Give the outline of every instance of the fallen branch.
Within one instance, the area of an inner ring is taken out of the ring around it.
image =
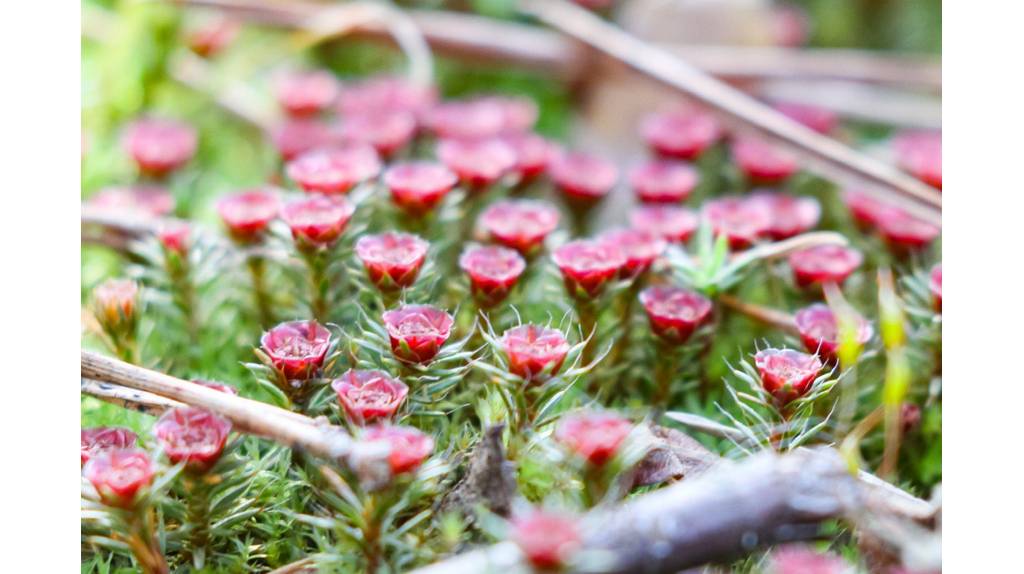
[[[758,47],[674,45],[668,43],[665,48],[708,73],[729,80],[788,80],[827,79],[917,87],[932,90],[941,90],[941,66],[932,57],[909,55],[891,56],[860,50],[766,48]],[[409,10],[409,14],[433,50],[445,55],[468,60],[492,63],[510,63],[557,76],[570,82],[588,77],[588,51],[563,36],[541,28],[462,13],[441,11]],[[187,6],[213,8],[253,22],[284,27],[298,27],[325,6],[307,2],[269,3],[249,0],[180,0]],[[376,24],[368,24],[352,29],[352,37],[388,41],[387,30]]]
[[[810,169],[817,171],[840,183],[853,182],[865,186],[865,191],[932,223],[941,224],[941,193],[891,166],[859,153],[839,142],[819,134],[791,120],[767,106],[705,73],[665,50],[634,37],[586,10],[563,0],[522,0],[520,8],[544,23],[651,78],[679,91],[722,115],[725,119],[739,128],[758,132],[800,156]]]
[[[775,309],[743,301],[733,296],[726,294],[717,295],[717,300],[727,307],[744,314],[762,323],[785,330],[792,333],[797,333],[795,319],[791,314]]]
[[[905,507],[891,502],[894,496],[888,488],[881,488],[852,476],[834,449],[807,449],[781,455],[765,452],[733,465],[728,465],[633,500],[612,510],[591,513],[582,520],[583,544],[576,563],[567,571],[581,573],[671,573],[709,563],[735,559],[763,546],[817,537],[821,522],[851,515],[879,515],[908,520],[916,516],[901,514]],[[503,542],[481,550],[472,551],[415,571],[415,574],[459,574],[526,571],[521,553],[513,543]],[[922,501],[912,510],[934,512],[930,504]]]
[[[153,416],[159,416],[166,410],[183,406],[183,403],[148,392],[129,388],[109,383],[94,380],[82,377],[81,382],[81,392],[109,403],[117,405],[130,410]]]
[[[100,383],[110,383],[202,408],[228,418],[239,431],[274,440],[291,448],[300,448],[316,456],[342,463],[364,476],[379,477],[383,467],[387,468],[387,448],[361,448],[342,428],[261,402],[220,392],[174,377],[84,350],[81,357],[81,378]]]

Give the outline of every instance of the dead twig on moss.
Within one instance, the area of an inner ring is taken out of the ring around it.
[[[108,383],[148,393],[214,412],[231,420],[237,430],[273,440],[289,447],[302,449],[316,456],[342,463],[362,475],[377,477],[387,466],[388,451],[377,446],[363,448],[341,428],[261,402],[216,391],[193,383],[92,352],[83,350],[81,358],[81,378],[102,383]]]
[[[850,515],[879,515],[908,520],[935,511],[927,502],[919,501],[911,507],[905,505],[904,496],[851,475],[834,449],[805,449],[782,455],[766,452],[643,496],[614,509],[592,513],[582,518],[583,542],[574,565],[567,571],[581,573],[667,573],[742,556],[763,546],[817,537],[821,522]],[[472,551],[415,571],[415,574],[456,574],[495,571],[508,572],[529,571],[518,548],[507,541],[483,549]]]
[[[584,9],[563,0],[523,0],[519,7],[527,14],[615,60],[694,99],[720,115],[729,123],[742,130],[753,131],[767,137],[801,157],[808,167],[840,183],[853,182],[865,187],[865,191],[932,223],[941,224],[941,193],[889,165],[859,153],[837,141],[821,135],[793,121],[765,105],[694,67],[666,50],[640,40]]]

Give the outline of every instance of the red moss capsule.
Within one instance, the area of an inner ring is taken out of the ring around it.
[[[755,363],[760,375],[763,388],[770,393],[782,406],[806,394],[810,389],[824,365],[816,355],[803,353],[789,349],[776,349],[770,348],[758,352],[755,356]]]
[[[699,175],[696,169],[686,163],[667,160],[654,160],[635,166],[630,173],[629,178],[630,184],[640,201],[646,203],[680,203],[686,200],[699,182]]]
[[[471,291],[478,302],[484,307],[491,307],[503,301],[518,281],[527,266],[522,256],[515,250],[498,246],[474,246],[464,251],[459,260],[460,268],[466,273],[470,280]]]
[[[322,366],[331,343],[331,332],[314,320],[301,320],[282,323],[265,332],[261,338],[261,346],[263,351],[271,360],[274,366],[289,380],[304,380],[314,377]]]
[[[417,235],[395,232],[386,232],[380,234],[363,236],[356,242],[355,250],[357,255],[363,263],[370,279],[380,290],[391,291],[411,286],[417,278],[425,260],[429,244]]]
[[[362,425],[382,419],[391,419],[408,396],[408,386],[380,370],[349,370],[332,382],[332,389],[336,392],[339,402],[345,411],[349,420],[358,425]]]
[[[677,344],[684,343],[700,325],[709,319],[712,309],[712,304],[710,300],[698,293],[674,286],[652,286],[639,293],[639,299],[647,314],[653,332],[664,340]]]
[[[208,471],[220,458],[231,430],[231,423],[227,419],[203,409],[192,407],[184,407],[167,410],[154,425],[154,433],[165,454],[173,464],[184,462],[188,471],[200,473]]]
[[[409,363],[424,364],[433,360],[449,337],[453,324],[453,319],[447,312],[428,305],[405,305],[397,309],[388,311],[383,314],[383,322],[388,333],[393,354],[398,360]]]
[[[480,215],[480,225],[490,238],[508,247],[515,249],[525,256],[529,256],[539,248],[547,236],[558,227],[560,216],[558,210],[552,205],[543,201],[524,199],[498,201],[490,206]]]
[[[566,415],[558,424],[555,431],[554,438],[571,452],[593,466],[603,466],[613,458],[633,428],[633,423],[625,418],[611,412],[585,412]]]
[[[509,372],[527,381],[542,381],[556,374],[561,367],[570,348],[569,343],[559,330],[531,324],[526,324],[508,330],[503,334],[500,342],[509,364]]]

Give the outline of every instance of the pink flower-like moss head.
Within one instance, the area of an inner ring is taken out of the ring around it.
[[[556,152],[556,147],[546,139],[534,133],[512,133],[501,136],[501,140],[512,149],[516,157],[514,170],[518,175],[520,183],[526,183],[534,180],[545,172],[552,158]]]
[[[460,268],[466,273],[470,280],[471,291],[482,307],[492,307],[504,300],[515,285],[526,268],[526,262],[518,252],[512,249],[498,246],[474,246],[465,250],[460,257],[459,262]]]
[[[126,428],[112,427],[96,427],[81,430],[81,464],[84,465],[92,458],[103,452],[114,449],[122,449],[136,446],[138,436],[134,432]]]
[[[434,448],[434,441],[432,437],[413,427],[386,425],[375,425],[366,428],[362,434],[361,439],[368,442],[386,442],[390,448],[388,459],[390,469],[393,475],[398,475],[414,471],[430,456]]]
[[[900,418],[903,434],[909,433],[921,425],[922,414],[921,407],[916,404],[909,402],[904,402],[900,407]]]
[[[941,190],[942,186],[942,145],[941,132],[907,132],[899,135],[892,141],[897,161],[902,168],[918,179]]]
[[[640,292],[639,299],[646,312],[653,332],[660,337],[670,342],[678,344],[685,342],[699,326],[709,318],[712,310],[712,302],[701,294],[678,287],[661,285],[649,287]]]
[[[332,381],[332,387],[349,420],[358,425],[363,425],[381,419],[388,419],[394,416],[408,395],[408,387],[400,381],[392,378],[382,371],[374,370],[348,370],[339,378]]]
[[[770,26],[772,39],[777,46],[794,48],[806,45],[810,35],[811,19],[807,12],[802,7],[790,4],[773,5],[770,15]]]
[[[83,475],[93,486],[104,504],[120,508],[129,509],[135,507],[137,495],[151,484],[155,473],[153,462],[145,451],[135,448],[116,448],[103,451],[90,458],[83,469]]]
[[[166,411],[154,426],[155,437],[170,461],[174,464],[184,462],[189,471],[199,473],[207,472],[220,458],[231,430],[231,423],[227,419],[201,408],[189,407],[182,407]]]
[[[157,236],[158,240],[165,251],[183,257],[187,254],[189,246],[191,229],[189,225],[186,221],[172,220],[162,223],[157,230]]]
[[[194,156],[198,142],[198,137],[195,129],[188,125],[175,120],[150,118],[136,121],[127,128],[124,137],[124,146],[126,151],[133,159],[141,171],[152,176],[161,177],[183,166]]]
[[[633,422],[612,412],[583,412],[564,416],[556,428],[554,438],[574,454],[591,465],[601,467],[613,458],[633,428]]]
[[[931,270],[929,274],[929,280],[928,287],[933,299],[935,310],[941,312],[942,305],[942,264],[938,262]]]
[[[433,360],[449,337],[453,324],[453,318],[447,312],[429,305],[405,305],[399,308],[385,312],[382,317],[386,329],[388,333],[393,354],[400,361],[417,364],[424,364]]]
[[[503,120],[502,121],[501,133],[523,133],[532,130],[539,116],[539,109],[533,100],[525,97],[504,95],[491,95],[480,97],[476,101],[487,105],[494,106],[501,110]]]
[[[635,229],[643,230],[657,235],[670,242],[681,243],[687,242],[699,226],[699,217],[690,209],[675,205],[654,204],[640,206],[634,209],[630,216],[630,225]]]
[[[444,165],[438,163],[422,161],[412,161],[393,164],[384,174],[383,181],[390,191],[393,202],[406,212],[418,216],[432,211],[452,189],[458,182],[458,176]]]
[[[878,231],[891,248],[897,251],[911,251],[924,249],[934,241],[940,234],[940,228],[932,224],[916,218],[900,210],[894,210],[887,213],[878,223]]]
[[[331,334],[325,327],[312,320],[301,320],[282,323],[265,332],[261,338],[261,346],[263,351],[271,360],[274,366],[289,380],[305,380],[313,377],[323,364],[331,343]]]
[[[237,396],[239,395],[238,389],[233,386],[217,382],[212,381],[195,379],[191,381],[193,383],[215,391]]]
[[[205,58],[211,58],[225,49],[236,37],[240,26],[238,22],[232,19],[224,17],[213,17],[194,25],[187,30],[185,40],[189,49],[198,56]]]
[[[808,231],[817,226],[821,215],[821,207],[818,201],[811,197],[795,197],[784,193],[763,191],[752,194],[747,201],[769,213],[771,222],[766,231],[766,235],[773,240],[783,240]]]
[[[823,367],[823,363],[817,355],[804,353],[789,349],[778,349],[770,348],[759,351],[755,356],[755,364],[760,374],[762,384],[765,390],[776,398],[780,405],[784,405],[807,393]]]
[[[870,229],[877,225],[881,220],[898,211],[899,210],[882,202],[866,192],[857,190],[849,190],[843,193],[843,199],[857,224],[864,229]]]
[[[771,574],[843,574],[849,570],[847,563],[839,556],[817,552],[811,548],[799,545],[789,545],[775,551],[771,557]]]
[[[581,545],[581,535],[575,517],[538,510],[533,510],[527,514],[513,518],[511,522],[512,529],[510,536],[523,553],[530,564],[535,568],[547,571],[554,571],[565,565]]]
[[[590,299],[599,295],[611,280],[616,278],[619,271],[627,262],[626,256],[617,248],[600,242],[588,240],[576,240],[564,244],[556,249],[552,254],[553,261],[560,269],[567,291],[573,298]]]
[[[288,177],[294,181],[307,192],[330,194],[339,194],[346,193],[355,186],[377,176],[381,169],[381,164],[377,153],[372,146],[360,143],[350,143],[345,145],[324,149],[317,149],[304,153],[288,163],[286,169]]]
[[[669,160],[654,160],[637,165],[631,171],[629,175],[630,184],[640,201],[646,203],[679,203],[686,200],[699,182],[699,174],[693,167],[684,162]]]
[[[787,179],[800,168],[796,157],[787,151],[773,146],[765,141],[752,137],[741,137],[734,140],[731,147],[731,151],[733,160],[744,175],[753,183],[769,185],[779,183]]]
[[[839,345],[839,329],[837,319],[827,304],[815,303],[796,312],[794,319],[802,341],[806,350],[811,353],[817,353],[823,360],[834,362],[837,358],[837,353]],[[873,329],[868,321],[860,316],[856,316],[856,339],[858,344],[863,345],[869,341],[873,333]]]
[[[599,236],[599,241],[620,251],[625,258],[625,262],[619,271],[619,277],[624,279],[638,276],[650,268],[653,263],[667,248],[667,242],[657,233],[643,229],[617,229],[606,232]]]
[[[823,245],[805,249],[792,253],[787,260],[792,268],[797,285],[804,287],[832,282],[840,286],[849,275],[859,267],[863,261],[863,255],[858,251],[848,247],[832,245]]]
[[[485,98],[449,101],[435,106],[425,114],[424,121],[425,125],[435,136],[445,139],[470,140],[491,138],[499,135],[505,130],[506,120],[506,110],[499,101]]]
[[[133,329],[137,319],[137,312],[139,304],[139,287],[136,282],[126,279],[107,279],[93,290],[93,312],[100,325],[108,332],[119,332]]]
[[[137,185],[133,186],[118,186],[103,188],[88,199],[87,203],[90,207],[98,208],[106,212],[122,214],[138,218],[166,216],[173,212],[175,205],[173,197],[167,189],[159,186]]]
[[[512,171],[516,164],[517,157],[513,149],[501,139],[490,138],[469,140],[449,139],[442,140],[437,147],[437,155],[440,161],[457,174],[461,181],[472,190],[480,190],[496,182]]]
[[[717,235],[724,235],[727,239],[731,249],[743,249],[751,245],[767,233],[772,224],[771,213],[757,205],[742,198],[734,197],[724,197],[706,202],[703,207],[704,213],[708,219],[713,231]]]
[[[217,210],[231,237],[240,243],[248,243],[261,240],[271,221],[278,216],[280,209],[280,202],[276,193],[267,189],[251,189],[223,197],[217,203]]]
[[[508,247],[515,249],[525,256],[529,256],[539,248],[547,236],[558,227],[560,216],[558,210],[551,204],[543,201],[526,199],[501,200],[489,206],[480,216],[480,225],[491,239]]]
[[[583,152],[568,152],[559,154],[553,158],[548,167],[551,179],[561,192],[570,200],[590,203],[595,202],[605,197],[615,186],[619,179],[619,171],[615,164],[603,158]]]
[[[568,341],[562,333],[556,329],[530,324],[526,324],[506,330],[500,341],[504,352],[508,360],[509,372],[527,381],[542,381],[555,375],[561,367],[570,348]]]
[[[276,98],[280,106],[289,116],[297,118],[313,116],[322,112],[333,104],[339,94],[339,83],[332,73],[326,70],[297,70],[281,74],[276,80],[274,88]]]
[[[834,131],[840,121],[837,114],[830,110],[818,106],[800,103],[788,102],[780,102],[774,106],[778,112],[814,131],[823,134],[828,134]]]
[[[302,120],[288,120],[272,129],[270,133],[270,138],[275,148],[284,160],[290,161],[307,152],[315,150],[329,148],[342,142],[340,135],[326,123],[316,120],[304,119]]]
[[[437,99],[437,92],[433,86],[417,84],[399,76],[375,76],[354,84],[346,84],[341,91],[338,101],[338,112],[345,117],[377,112],[406,112],[418,117],[434,106]]]
[[[643,119],[640,128],[641,136],[651,150],[660,156],[685,160],[694,160],[722,137],[723,130],[717,121],[709,114],[693,109],[681,108],[673,111],[652,113]]]
[[[290,201],[281,210],[282,219],[290,228],[292,235],[300,249],[316,249],[329,246],[335,243],[344,231],[355,210],[355,206],[342,196],[329,196],[316,195]]]
[[[386,232],[380,234],[363,236],[356,242],[355,250],[357,255],[363,263],[370,280],[380,289],[386,291],[395,290],[411,286],[418,276],[424,262],[429,245],[426,241],[415,235],[397,232]]]
[[[417,125],[416,118],[411,113],[403,111],[378,111],[349,116],[343,119],[340,126],[340,135],[343,140],[349,142],[358,142],[372,146],[382,157],[389,157],[408,144],[414,137]]]

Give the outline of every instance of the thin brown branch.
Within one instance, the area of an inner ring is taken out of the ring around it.
[[[775,309],[743,301],[731,295],[726,294],[722,294],[717,297],[717,300],[727,307],[750,317],[762,323],[782,329],[792,333],[797,333],[795,319],[791,314]]]
[[[764,452],[733,465],[724,465],[693,480],[687,480],[638,498],[619,507],[586,515],[582,521],[583,541],[579,556],[592,555],[593,561],[582,560],[567,571],[573,572],[638,573],[668,573],[746,555],[761,546],[817,536],[821,522],[850,515],[886,515],[901,519],[898,506],[890,504],[891,491],[861,481],[849,474],[841,458],[833,449],[807,449],[780,455]],[[514,544],[503,542],[487,548],[469,552],[415,571],[415,574],[463,574],[492,571],[515,571],[522,566],[523,557]],[[935,511],[922,500],[920,510]]]
[[[239,431],[274,440],[292,448],[300,448],[318,456],[351,466],[358,472],[377,477],[386,464],[387,453],[377,448],[358,448],[352,437],[341,428],[257,401],[220,392],[164,374],[91,352],[82,350],[81,377],[103,383],[109,383],[153,394],[193,406],[200,407],[228,418]]]
[[[892,56],[855,50],[765,48],[755,47],[667,45],[665,47],[708,73],[730,80],[829,79],[919,87],[931,90],[941,90],[941,65],[930,57],[909,55]],[[558,34],[536,27],[461,13],[439,11],[412,10],[408,12],[434,50],[447,56],[493,63],[511,63],[552,74],[570,81],[588,76],[588,54],[579,45]],[[254,22],[285,27],[298,27],[324,6],[307,2],[270,3],[250,0],[179,0],[182,5],[214,8]],[[354,30],[354,36],[387,41],[386,31],[378,25],[367,25]]]
[[[673,88],[713,110],[737,128],[758,133],[799,155],[809,168],[841,183],[853,182],[865,186],[865,190],[929,222],[941,224],[941,193],[884,163],[859,153],[839,142],[819,134],[795,122],[740,91],[731,87],[698,69],[665,50],[636,38],[580,7],[563,0],[523,0],[519,7],[544,23],[651,78]]]
[[[82,377],[81,382],[81,392],[99,399],[103,401],[152,416],[158,416],[168,409],[184,406],[184,403],[151,393],[109,383],[94,380]]]

